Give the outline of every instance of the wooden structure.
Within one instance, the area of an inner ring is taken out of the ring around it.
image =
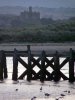
[[[4,80],[2,79],[7,78],[7,73],[6,60],[6,56],[13,56],[13,67],[12,80],[17,81],[19,79],[23,79],[26,75],[27,77],[27,79],[28,81],[35,80],[39,79],[42,83],[43,82],[46,80],[49,81],[53,80],[57,82],[58,81],[62,78],[64,80],[70,80],[68,81],[73,82],[75,81],[74,72],[74,68],[75,54],[74,49],[73,51],[71,47],[70,51],[65,53],[57,51],[56,52],[52,54],[51,51],[48,55],[47,52],[43,51],[39,54],[40,53],[34,53],[30,50],[30,46],[28,44],[27,48],[27,51],[19,51],[15,49],[13,50],[15,51],[0,51],[0,80]],[[68,62],[69,64],[69,77],[68,77],[61,72],[61,68]],[[19,76],[18,75],[18,62],[19,62],[24,66],[26,70]],[[22,55],[23,57],[27,57],[28,59],[28,63],[27,63],[21,59]],[[65,57],[65,59],[60,65],[59,61],[60,56],[61,57]],[[49,67],[53,69],[53,72],[51,73],[46,69]],[[35,65],[36,66],[40,69],[37,73],[34,69]],[[48,59],[48,57],[52,57],[52,59]],[[38,57],[36,60],[35,57]]]
[[[7,71],[6,60],[6,56],[4,52],[5,51],[0,51],[0,80],[4,80],[2,79],[9,77],[7,75]]]

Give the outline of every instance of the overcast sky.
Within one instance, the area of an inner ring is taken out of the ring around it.
[[[75,0],[0,0],[0,6],[35,6],[48,7],[75,7]]]

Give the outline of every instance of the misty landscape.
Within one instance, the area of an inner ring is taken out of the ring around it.
[[[75,8],[73,7],[58,7],[36,6],[13,6],[9,5],[11,6],[0,6],[0,43],[11,43],[15,42],[20,43],[41,43],[58,42],[74,42],[75,40]]]
[[[0,100],[74,100],[75,96],[75,0],[0,0]]]
[[[71,17],[75,17],[75,8],[69,8],[71,7],[65,8],[63,7],[55,8],[41,7],[33,7],[33,11],[40,12],[40,17],[43,18],[51,18],[55,20],[60,19],[67,19]],[[29,10],[28,9],[28,7],[16,6],[4,6],[0,7],[0,15],[6,15],[19,16],[21,12]]]

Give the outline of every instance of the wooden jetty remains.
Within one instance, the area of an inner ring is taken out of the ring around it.
[[[75,52],[71,47],[70,50],[66,52],[64,51],[59,52],[59,51],[52,52],[48,52],[44,51],[44,50],[40,52],[32,51],[31,52],[30,45],[29,46],[28,44],[27,49],[26,51],[21,51],[14,49],[14,51],[7,51],[1,50],[0,53],[0,80],[4,80],[3,79],[8,77],[7,73],[6,58],[6,57],[11,56],[9,57],[13,57],[13,67],[12,80],[16,81],[22,79],[26,76],[27,81],[36,80],[40,80],[41,82],[54,80],[56,82],[60,80],[62,78],[64,80],[69,80],[69,82],[73,82],[75,81],[74,70],[75,53]],[[61,71],[61,68],[67,63],[69,63],[69,74],[68,72],[69,76],[68,78],[65,74],[64,75]],[[22,64],[25,68],[26,69],[19,77],[18,74],[18,62]],[[59,58],[61,57],[65,57],[64,61],[60,64],[59,62]],[[27,57],[28,59],[28,63],[27,63],[20,57]],[[34,69],[35,65],[36,66],[40,69],[37,73]],[[53,71],[51,72],[50,73],[47,69],[48,67],[52,68]],[[47,58],[50,57],[51,57],[51,59]],[[35,58],[36,56],[37,58],[37,59]]]

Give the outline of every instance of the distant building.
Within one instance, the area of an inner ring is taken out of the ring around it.
[[[40,21],[40,13],[38,12],[33,12],[32,10],[32,6],[31,8],[30,6],[28,11],[21,12],[21,13],[19,17],[21,22],[25,23],[26,24],[38,24]]]
[[[39,12],[35,12],[35,10],[33,13],[32,8],[33,7],[29,7],[29,10],[28,11],[24,11],[20,13],[21,14],[17,16],[15,15],[10,15],[4,14],[0,15],[0,27],[22,27],[26,25],[36,25],[40,24],[40,13]]]

